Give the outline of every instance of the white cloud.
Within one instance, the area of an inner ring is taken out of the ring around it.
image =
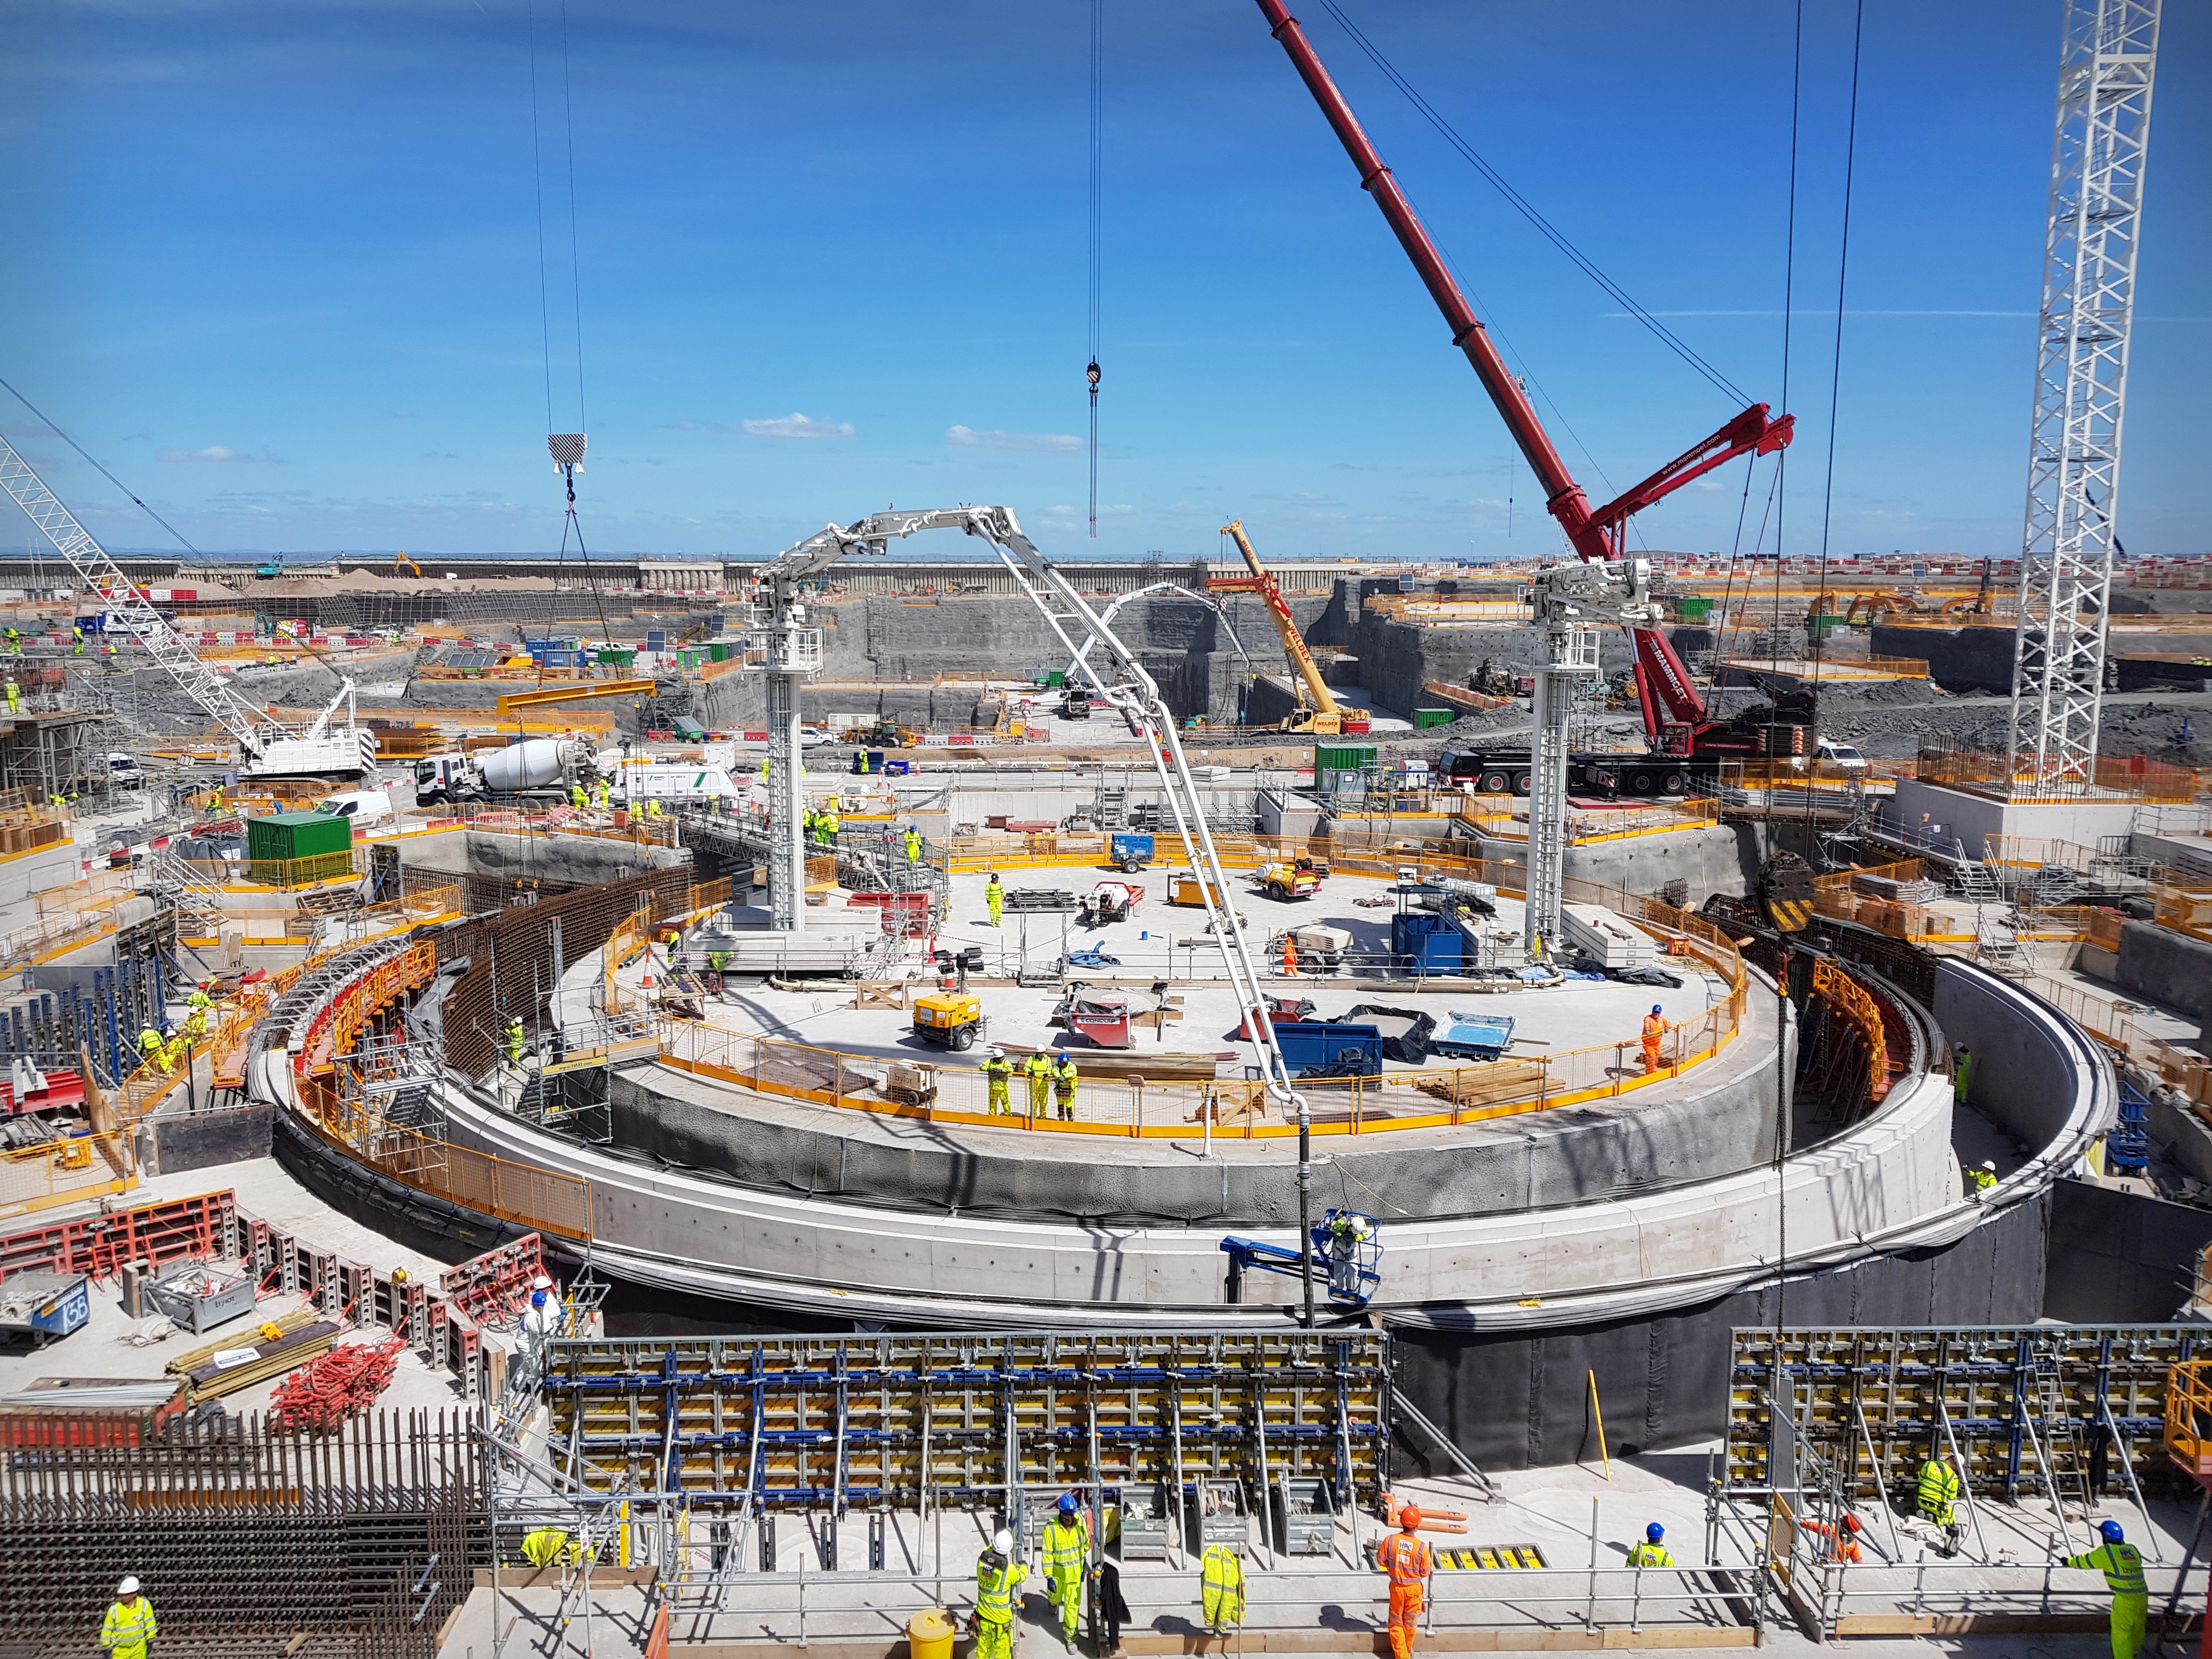
[[[855,429],[851,423],[817,420],[796,411],[790,416],[769,419],[747,418],[742,422],[744,434],[753,436],[795,439],[842,438],[851,436]]]
[[[164,451],[160,455],[161,461],[173,464],[275,463],[278,458],[266,454],[258,456],[234,451],[225,446],[217,445],[191,451]]]
[[[979,431],[957,423],[946,429],[945,441],[956,446],[1037,453],[1066,453],[1082,449],[1084,441],[1074,434],[1033,434],[1000,430]]]

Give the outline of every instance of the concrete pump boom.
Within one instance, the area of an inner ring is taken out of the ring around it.
[[[1177,732],[1176,721],[1152,678],[1107,623],[1030,541],[1010,507],[972,507],[874,514],[848,526],[830,526],[779,556],[760,572],[769,687],[771,773],[769,818],[779,844],[770,864],[772,916],[778,929],[796,933],[800,924],[805,867],[799,805],[797,681],[823,661],[819,630],[806,629],[798,586],[851,552],[884,554],[890,541],[929,529],[957,529],[990,543],[1022,593],[1044,617],[1098,699],[1122,714],[1145,738],[1186,856],[1198,873],[1204,905],[1248,1031],[1261,1055],[1267,1094],[1299,1127],[1300,1233],[1306,1270],[1305,1321],[1313,1323],[1310,1201],[1310,1108],[1278,1047],[1257,972]],[[1103,649],[1107,665],[1093,661],[1094,647]]]
[[[1223,532],[1232,537],[1251,574],[1245,577],[1208,577],[1207,586],[1212,592],[1253,592],[1261,599],[1279,635],[1286,658],[1300,682],[1315,714],[1310,729],[1328,735],[1341,730],[1342,712],[1304,641],[1274,576],[1262,565],[1239,519],[1224,526]]]
[[[1603,507],[1594,509],[1552,442],[1516,377],[1509,370],[1415,213],[1299,25],[1280,0],[1257,0],[1263,15],[1358,171],[1361,185],[1371,194],[1451,329],[1453,341],[1467,356],[1547,496],[1547,507],[1582,560],[1607,560],[1620,556],[1625,522],[1636,513],[1738,456],[1774,453],[1789,444],[1795,426],[1792,416],[1770,416],[1770,405],[1757,403]],[[1670,754],[1690,754],[1712,716],[1671,645],[1655,626],[1630,629],[1637,651],[1636,678],[1648,736],[1655,747]]]

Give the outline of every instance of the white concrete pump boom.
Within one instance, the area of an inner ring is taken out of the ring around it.
[[[355,723],[350,701],[354,688],[349,678],[310,731],[303,735],[272,720],[246,701],[184,641],[3,436],[0,438],[0,483],[87,587],[101,595],[107,626],[125,632],[168,672],[195,704],[220,724],[240,745],[243,771],[263,776],[320,772],[367,772],[375,768],[374,736]],[[340,700],[349,702],[349,725],[335,733],[326,729]]]
[[[796,586],[851,552],[884,553],[890,540],[929,529],[957,529],[991,543],[1020,591],[1042,613],[1097,698],[1124,714],[1145,738],[1187,858],[1200,874],[1204,906],[1249,1035],[1261,1054],[1267,1094],[1299,1127],[1298,1191],[1307,1324],[1314,1320],[1310,1203],[1310,1104],[1294,1084],[1277,1042],[1259,978],[1177,732],[1176,722],[1152,677],[1106,622],[1030,541],[1010,507],[977,506],[872,514],[847,527],[831,526],[780,556],[762,570],[770,696],[771,811],[782,843],[771,866],[771,909],[777,927],[797,931],[805,875],[796,775],[798,708],[792,684],[822,660],[819,636],[808,639]],[[1093,647],[1102,647],[1111,667],[1092,661]]]

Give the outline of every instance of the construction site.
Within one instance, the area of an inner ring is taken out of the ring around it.
[[[2009,556],[1649,552],[1628,538],[1633,515],[1723,467],[1776,467],[1795,423],[1762,403],[1594,507],[1295,18],[1259,7],[1539,483],[1561,546],[1524,564],[1274,557],[1235,519],[1143,561],[1048,558],[1005,504],[880,510],[741,558],[111,554],[3,434],[0,479],[38,539],[0,568],[0,1659],[56,1659],[158,1619],[157,1656],[830,1656],[835,1659],[1292,1651],[1437,1650],[1682,1650],[1999,1637],[2087,1655],[2130,1606],[2159,1644],[2205,1641],[2212,1469],[2212,558],[2127,556],[2112,526],[2157,6],[2070,0],[2024,545]],[[2142,1589],[2131,1601],[2087,1564],[2125,1535]],[[573,519],[586,435],[547,437]],[[1425,1600],[1398,1596],[1407,1537],[1421,1540]]]

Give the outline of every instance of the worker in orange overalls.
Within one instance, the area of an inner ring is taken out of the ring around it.
[[[1421,1517],[1419,1509],[1407,1504],[1399,1514],[1401,1530],[1378,1545],[1378,1563],[1389,1577],[1389,1644],[1394,1659],[1410,1659],[1417,1635],[1425,1589],[1435,1569],[1430,1547],[1417,1534]]]
[[[1809,1521],[1801,1523],[1803,1530],[1819,1540],[1820,1554],[1822,1559],[1846,1564],[1863,1564],[1865,1559],[1860,1542],[1862,1525],[1856,1515],[1846,1511],[1836,1526],[1820,1521]]]
[[[1648,1076],[1660,1069],[1662,1037],[1670,1028],[1663,1016],[1662,1006],[1655,1004],[1642,1023],[1641,1042],[1644,1073]]]
[[[1286,933],[1283,940],[1282,957],[1283,972],[1287,976],[1298,976],[1298,957],[1294,935]]]

